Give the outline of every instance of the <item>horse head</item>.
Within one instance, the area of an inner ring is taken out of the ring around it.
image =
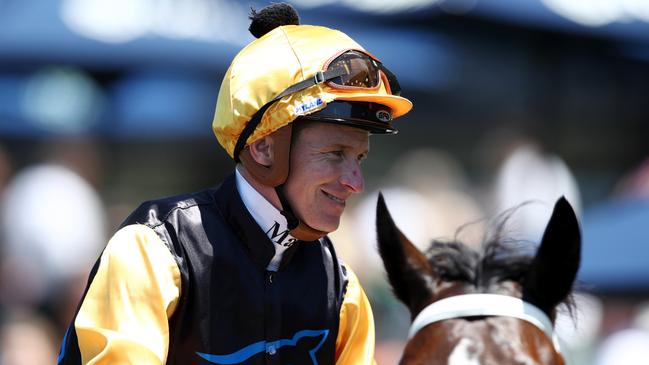
[[[397,298],[408,307],[413,323],[400,364],[464,364],[469,365],[492,364],[530,364],[556,365],[565,364],[552,329],[557,306],[568,299],[579,267],[581,246],[580,229],[575,213],[566,199],[562,197],[557,201],[535,255],[525,253],[497,237],[485,242],[479,251],[457,242],[433,242],[426,255],[418,250],[396,226],[388,210],[382,195],[378,195],[377,226],[378,246],[390,283]]]

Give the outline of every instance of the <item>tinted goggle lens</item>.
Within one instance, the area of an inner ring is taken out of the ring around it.
[[[376,62],[366,54],[354,51],[348,51],[337,57],[328,65],[327,70],[341,68],[345,69],[346,74],[329,80],[329,82],[339,86],[365,88],[375,88],[379,86],[380,80],[379,68]]]
[[[330,71],[341,69],[344,70],[344,74],[327,80],[330,85],[345,88],[349,87],[374,89],[379,87],[381,80],[381,72],[386,77],[391,95],[400,95],[401,89],[395,75],[391,72],[381,63],[363,52],[355,51],[348,51],[333,59],[327,66],[325,70]]]

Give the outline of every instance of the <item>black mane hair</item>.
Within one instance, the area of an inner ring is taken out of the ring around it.
[[[506,227],[516,211],[533,202],[526,202],[500,213],[489,225],[491,230],[483,236],[483,242],[475,248],[461,242],[458,238],[463,230],[472,225],[483,221],[470,222],[458,228],[453,241],[447,241],[433,240],[426,253],[430,263],[437,271],[442,279],[448,281],[461,281],[471,285],[479,292],[489,292],[492,286],[507,280],[511,280],[523,284],[523,280],[533,260],[533,254],[536,250],[536,245],[532,242],[512,239],[505,236]]]
[[[494,285],[507,280],[515,281],[522,284],[533,259],[528,250],[524,250],[522,245],[514,243],[507,243],[501,240],[492,240],[482,244],[479,250],[457,241],[449,242],[433,241],[426,254],[431,264],[444,281],[461,281],[471,285],[479,292],[489,292]]]
[[[501,282],[513,281],[523,285],[527,274],[531,267],[538,244],[527,240],[517,240],[506,236],[504,232],[507,224],[517,210],[533,202],[527,202],[508,210],[498,216],[492,224],[491,234],[483,237],[483,242],[477,247],[465,244],[458,239],[460,232],[472,224],[480,222],[473,222],[460,227],[452,241],[433,240],[425,253],[430,263],[442,280],[447,281],[458,281],[470,285],[479,293],[494,293]],[[570,315],[574,320],[575,310],[575,303],[571,293],[562,301]]]

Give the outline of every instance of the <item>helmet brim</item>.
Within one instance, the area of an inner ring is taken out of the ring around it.
[[[333,100],[350,101],[359,101],[370,102],[384,105],[392,110],[392,118],[395,119],[404,115],[412,109],[413,105],[411,101],[400,96],[393,95],[366,93],[329,93],[333,95]]]

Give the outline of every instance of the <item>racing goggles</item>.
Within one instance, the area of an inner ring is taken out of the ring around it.
[[[393,95],[400,95],[401,89],[395,75],[391,72],[378,60],[366,53],[354,50],[349,50],[335,57],[325,64],[323,76],[330,87],[340,89],[377,89],[380,85],[381,79],[384,80],[389,92]],[[332,78],[327,78],[328,74]]]
[[[324,71],[319,71],[312,77],[297,83],[287,88],[261,107],[246,125],[238,139],[233,154],[235,161],[239,162],[239,154],[243,149],[247,140],[259,124],[266,110],[277,101],[286,96],[303,90],[314,85],[325,83],[333,88],[340,89],[355,90],[364,89],[375,90],[379,88],[382,79],[386,81],[386,88],[391,95],[400,95],[401,88],[395,75],[383,66],[381,62],[368,54],[357,50],[348,50],[334,57],[324,65]],[[393,133],[393,128],[389,127],[382,133]],[[379,120],[387,119],[381,116]]]

